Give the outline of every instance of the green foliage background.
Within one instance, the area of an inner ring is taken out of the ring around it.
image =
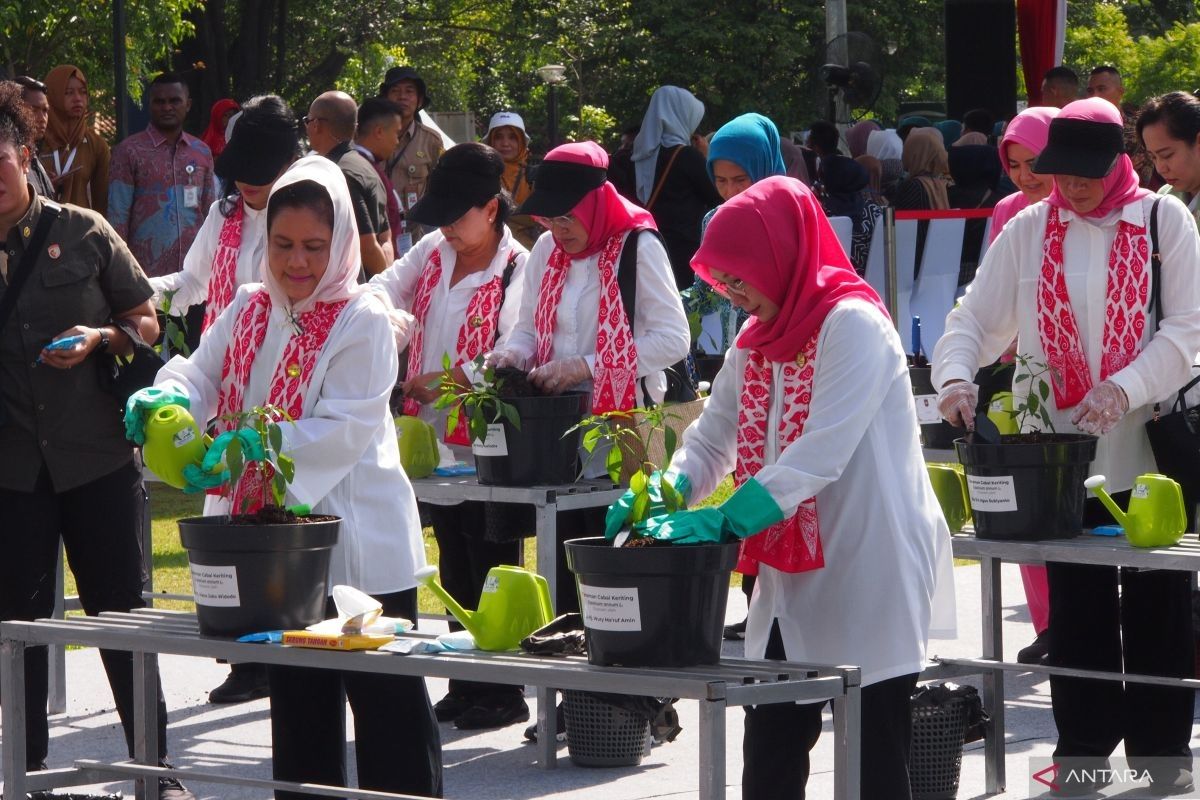
[[[611,144],[620,127],[639,121],[652,89],[667,82],[687,87],[705,101],[708,111],[701,130],[711,130],[735,115],[753,109],[773,117],[783,132],[803,128],[823,114],[825,94],[816,70],[825,60],[824,3],[816,0],[533,0],[256,0],[129,0],[126,48],[133,97],[144,78],[163,68],[195,69],[200,87],[190,127],[201,128],[207,105],[220,96],[244,98],[261,91],[277,91],[302,110],[318,92],[335,85],[359,98],[375,92],[387,66],[412,63],[427,77],[435,110],[472,110],[481,126],[496,109],[522,110],[536,143],[545,141],[547,91],[535,74],[536,67],[555,62],[567,66],[567,80],[560,92],[560,124],[565,137],[593,136]],[[1084,74],[1099,63],[1115,64],[1127,75],[1128,99],[1136,102],[1161,91],[1200,86],[1200,21],[1195,0],[1071,0],[1065,62]],[[10,72],[42,75],[57,63],[75,63],[89,73],[99,109],[112,81],[111,0],[25,0],[0,5],[0,66]],[[890,122],[902,101],[944,98],[943,3],[936,0],[874,0],[848,3],[848,28],[871,35],[876,45],[874,64],[883,77],[883,89],[873,115]]]

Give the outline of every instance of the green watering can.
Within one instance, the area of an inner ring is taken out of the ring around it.
[[[1147,473],[1135,478],[1128,511],[1123,512],[1103,487],[1106,479],[1103,475],[1090,476],[1085,482],[1085,487],[1098,497],[1123,528],[1130,544],[1139,547],[1159,547],[1175,545],[1181,538],[1186,528],[1186,517],[1181,487],[1177,482],[1161,474]]]
[[[188,410],[178,405],[167,405],[154,410],[145,423],[145,442],[143,448],[143,457],[146,465],[164,482],[178,489],[184,488],[183,468],[190,464],[200,464],[206,452],[210,439],[201,433],[194,419]]]
[[[1013,413],[1014,402],[1012,393],[1006,391],[993,394],[990,400],[987,413],[987,417],[993,422],[1001,435],[1014,434],[1019,434],[1020,430],[1016,418]]]
[[[960,531],[971,518],[965,479],[959,465],[944,463],[930,463],[926,465],[929,478],[944,516],[951,531]]]
[[[554,615],[547,582],[544,577],[518,567],[503,565],[491,568],[485,580],[477,611],[470,611],[463,608],[436,580],[437,567],[429,566],[418,570],[415,577],[438,597],[456,618],[472,635],[478,648],[487,651],[503,651],[516,649],[523,638],[552,620]]]

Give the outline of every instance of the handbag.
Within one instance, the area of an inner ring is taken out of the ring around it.
[[[1187,520],[1187,530],[1194,530],[1196,506],[1200,499],[1200,408],[1187,406],[1186,393],[1200,383],[1199,375],[1179,390],[1169,410],[1162,414],[1161,404],[1155,403],[1152,419],[1145,423],[1145,428],[1154,457],[1159,472],[1177,481],[1182,489]],[[1152,301],[1156,318],[1156,331],[1162,323],[1162,301],[1160,291],[1161,256],[1159,252],[1157,230],[1157,210],[1159,199],[1152,206],[1150,221],[1152,285]]]
[[[164,364],[158,352],[142,338],[135,323],[130,320],[118,319],[110,323],[129,336],[133,349],[131,356],[124,356],[108,353],[100,354],[96,359],[101,388],[115,397],[123,410],[132,394],[153,384],[157,374]]]

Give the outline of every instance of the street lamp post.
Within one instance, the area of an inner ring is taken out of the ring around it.
[[[548,147],[553,149],[558,143],[558,121],[557,98],[557,87],[566,81],[565,74],[566,68],[561,65],[547,65],[536,69],[539,76],[548,88],[547,110],[548,114]]]

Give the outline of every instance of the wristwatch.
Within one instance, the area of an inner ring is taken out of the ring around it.
[[[108,332],[105,327],[101,327],[96,329],[100,336],[100,340],[95,350],[100,353],[105,353],[108,351],[110,344],[110,337]]]

